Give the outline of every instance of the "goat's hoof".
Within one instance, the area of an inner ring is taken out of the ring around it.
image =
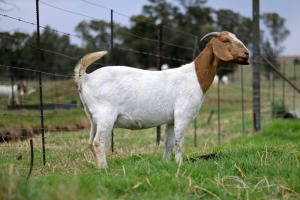
[[[182,162],[182,157],[175,157],[175,159],[176,163],[181,164]]]
[[[96,167],[99,169],[104,169],[108,167],[106,160],[102,161],[97,160],[96,163]]]
[[[99,147],[100,145],[101,144],[97,141],[93,141],[93,146],[95,147]]]
[[[109,167],[106,165],[100,165],[102,164],[98,165],[100,164],[96,164],[96,168],[101,169],[107,169]]]

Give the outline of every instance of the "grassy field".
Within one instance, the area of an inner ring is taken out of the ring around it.
[[[24,155],[24,159],[18,159],[14,156],[0,160],[1,169],[0,186],[0,199],[131,199],[266,199],[300,199],[300,162],[300,122],[295,120],[276,120],[266,127],[260,132],[231,140],[220,145],[213,143],[208,145],[204,135],[200,147],[193,147],[192,141],[187,140],[185,144],[185,156],[184,161],[180,166],[173,161],[165,162],[161,160],[163,149],[156,149],[155,145],[149,147],[149,141],[153,141],[154,135],[149,135],[147,131],[131,135],[130,139],[124,132],[119,132],[119,138],[116,142],[118,147],[116,152],[108,156],[109,168],[100,170],[95,168],[86,145],[86,131],[73,132],[74,137],[64,137],[66,133],[51,134],[48,139],[53,146],[48,148],[47,164],[43,166],[40,159],[41,155],[39,148],[35,149],[36,160],[31,178],[26,181],[26,176],[28,169],[29,158]],[[193,162],[189,158],[208,153],[218,152],[221,157]],[[13,151],[17,157],[25,153]],[[56,144],[51,143],[51,139],[55,139]],[[10,148],[18,143],[12,143]],[[59,136],[64,139],[56,140]],[[131,150],[127,151],[129,144]]]
[[[299,153],[300,147],[300,121],[286,120],[277,120],[272,122],[271,108],[272,94],[265,79],[261,81],[262,123],[263,131],[253,134],[252,108],[251,67],[245,67],[244,100],[244,115],[242,115],[241,90],[239,70],[230,78],[235,80],[230,85],[220,85],[220,132],[218,128],[218,107],[217,88],[214,84],[207,94],[199,115],[196,120],[197,124],[197,146],[194,145],[194,126],[193,121],[189,126],[186,134],[184,146],[184,161],[182,165],[177,165],[174,161],[166,162],[161,161],[163,150],[163,144],[157,148],[155,144],[155,129],[150,129],[139,131],[115,130],[115,150],[112,154],[108,146],[108,169],[99,170],[94,167],[94,162],[88,147],[89,123],[79,102],[77,90],[73,80],[45,81],[43,87],[45,103],[69,103],[75,99],[78,108],[70,110],[45,110],[44,114],[46,133],[46,165],[42,165],[42,146],[40,134],[40,110],[6,110],[7,99],[1,99],[0,137],[9,133],[23,136],[27,133],[34,137],[34,153],[35,157],[33,171],[29,180],[25,180],[29,170],[30,156],[29,141],[0,143],[0,199],[132,199],[281,199],[300,199],[300,191]],[[294,92],[290,87],[285,86],[285,105],[288,110],[293,109]],[[275,80],[275,101],[281,102],[283,97],[281,80]],[[192,162],[191,158],[217,152],[220,157],[211,159]],[[24,104],[39,104],[38,92],[23,99]],[[286,70],[290,79],[294,77],[290,70]],[[300,98],[298,94],[295,101],[299,107]],[[242,128],[242,120],[244,116],[245,132]],[[213,113],[210,123],[208,121],[211,111]],[[32,82],[31,86],[36,87],[36,83]]]

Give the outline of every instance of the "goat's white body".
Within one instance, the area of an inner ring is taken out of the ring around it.
[[[12,85],[0,85],[0,97],[3,97],[8,98],[8,106],[14,96],[14,100],[18,106],[20,104],[19,97],[23,95],[25,93],[22,91],[18,91],[18,86],[16,85],[10,86]]]
[[[103,67],[90,74],[83,73],[80,78],[80,64],[75,70],[75,78],[79,87],[81,99],[91,123],[90,142],[99,167],[106,167],[105,145],[113,128],[140,129],[155,127],[159,125],[167,124],[166,129],[165,149],[164,158],[167,161],[175,144],[175,158],[177,162],[181,162],[182,158],[182,146],[184,138],[184,133],[188,124],[198,113],[202,104],[203,98],[203,93],[196,75],[194,62],[178,68],[162,71],[149,71],[122,66]]]
[[[180,68],[163,71],[157,71],[151,72],[143,70],[120,66],[106,67],[97,70],[90,74],[85,75],[81,88],[81,99],[87,107],[92,116],[97,115],[101,121],[106,120],[112,120],[115,128],[140,129],[154,127],[159,125],[173,123],[178,118],[183,118],[188,121],[197,115],[202,103],[203,95],[195,72],[195,68],[193,63],[180,67]]]

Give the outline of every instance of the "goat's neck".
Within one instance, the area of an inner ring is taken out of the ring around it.
[[[195,58],[194,63],[197,77],[201,88],[204,94],[205,93],[206,93],[213,81],[215,76],[218,71],[221,61],[221,60],[214,55],[211,45],[207,45],[205,49]]]

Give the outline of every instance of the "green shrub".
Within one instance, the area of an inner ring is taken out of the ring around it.
[[[283,116],[286,112],[286,107],[284,103],[285,102],[272,102],[272,114],[273,118],[279,118],[283,117]]]

